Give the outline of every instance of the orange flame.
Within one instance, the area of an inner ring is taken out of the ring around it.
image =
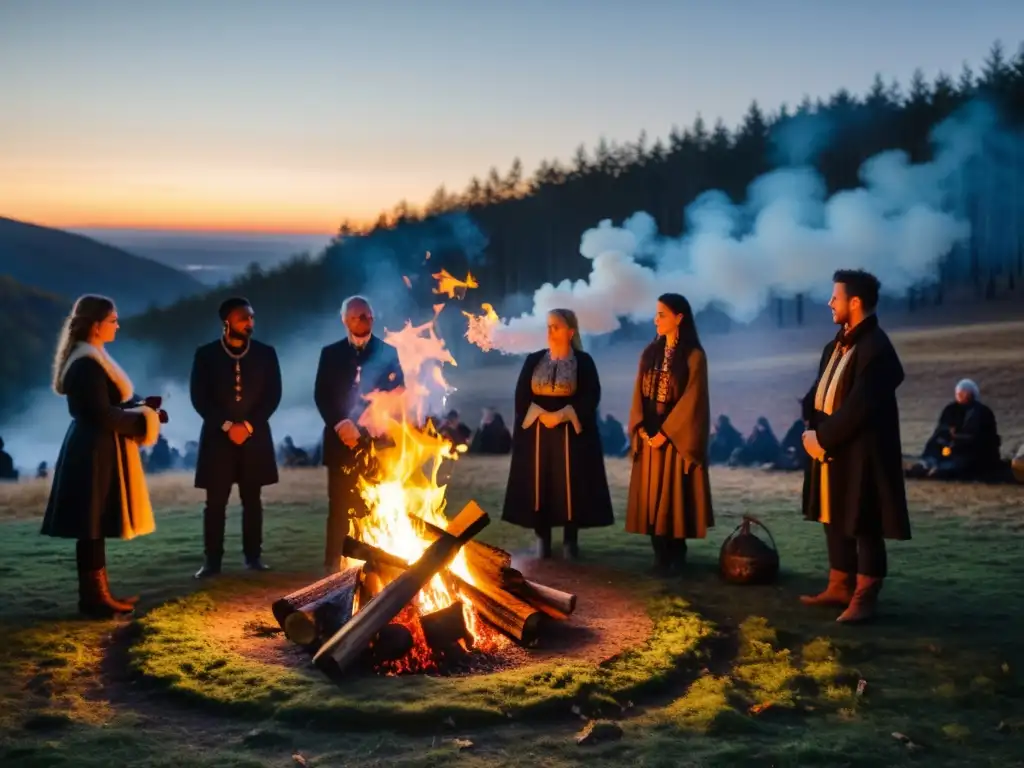
[[[373,449],[376,467],[372,477],[359,477],[359,489],[368,509],[367,516],[352,521],[356,538],[412,563],[419,559],[430,544],[430,539],[421,535],[418,519],[446,528],[446,485],[438,485],[438,475],[444,461],[456,460],[460,451],[436,431],[428,419],[426,404],[437,392],[444,396],[452,390],[444,378],[443,365],[457,363],[435,330],[436,315],[431,321],[417,326],[408,321],[400,332],[386,331],[383,341],[396,348],[404,377],[405,387],[389,392],[376,391],[365,396],[369,404],[358,421],[382,447]],[[453,593],[443,574],[439,572],[420,592],[414,602],[415,613],[423,615],[445,608],[461,598],[467,627],[477,648],[504,642],[498,634],[489,631],[485,644],[480,642],[483,629],[468,597]],[[464,552],[460,550],[447,569],[469,584],[474,583]],[[440,282],[439,292],[449,291],[451,275],[443,271],[436,276]],[[421,647],[408,663],[422,663],[423,653]],[[476,285],[470,275],[462,285]],[[444,304],[435,306],[435,313],[441,310]]]
[[[466,280],[460,280],[451,275],[447,270],[443,269],[441,271],[432,275],[438,282],[438,286],[434,289],[434,293],[446,295],[450,298],[463,298],[467,289],[480,287],[471,273],[467,273]]]

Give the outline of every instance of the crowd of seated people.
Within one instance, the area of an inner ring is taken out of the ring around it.
[[[762,416],[757,419],[751,432],[745,439],[732,423],[729,417],[723,414],[718,417],[713,428],[709,449],[709,460],[711,464],[724,464],[731,467],[751,467],[787,471],[804,470],[808,457],[802,445],[802,435],[805,428],[802,420],[797,419],[791,426],[780,443],[767,418]]]

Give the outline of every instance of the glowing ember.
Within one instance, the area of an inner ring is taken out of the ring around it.
[[[477,282],[471,273],[467,273],[467,278],[463,281],[454,277],[443,268],[439,273],[432,274],[438,282],[438,286],[434,289],[434,293],[446,295],[450,298],[463,297],[467,289],[479,287]]]
[[[373,449],[376,467],[372,477],[360,477],[360,491],[370,512],[364,517],[353,521],[354,537],[413,564],[433,541],[421,534],[421,520],[442,528],[447,527],[445,488],[436,481],[443,461],[456,460],[458,455],[449,441],[439,435],[428,420],[427,404],[440,393],[442,399],[451,389],[444,378],[443,365],[457,363],[438,335],[433,320],[416,327],[407,321],[401,332],[386,331],[383,340],[397,349],[406,387],[390,392],[373,392],[366,396],[369,404],[358,422],[383,446]],[[432,667],[431,654],[416,616],[424,616],[462,600],[466,627],[476,648],[487,651],[509,641],[479,621],[470,597],[458,593],[448,573],[455,574],[468,584],[475,584],[462,550],[444,571],[440,572],[420,591],[410,609],[404,612],[400,620],[414,635],[415,649],[402,660],[381,666],[388,673],[423,671]],[[440,282],[436,293],[454,294],[457,287],[476,287],[472,275],[460,282],[443,270],[435,276]],[[435,307],[435,318],[442,308],[444,304]]]

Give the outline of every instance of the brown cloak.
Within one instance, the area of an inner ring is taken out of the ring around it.
[[[642,377],[645,373],[642,360],[637,374],[628,426],[633,462],[629,490],[625,531],[635,533],[671,537],[677,539],[704,538],[714,521],[707,456],[710,434],[710,406],[706,355],[702,349],[692,349],[687,358],[688,378],[680,397],[666,417],[660,429],[669,440],[658,450],[651,447],[638,435],[643,421]]]

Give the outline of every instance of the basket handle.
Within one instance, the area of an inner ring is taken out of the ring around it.
[[[768,536],[771,542],[773,548],[777,553],[778,549],[775,540],[769,529],[758,519],[752,516],[744,514],[743,517],[743,523],[741,523],[741,527],[745,523],[746,525],[753,524],[759,526]]]

